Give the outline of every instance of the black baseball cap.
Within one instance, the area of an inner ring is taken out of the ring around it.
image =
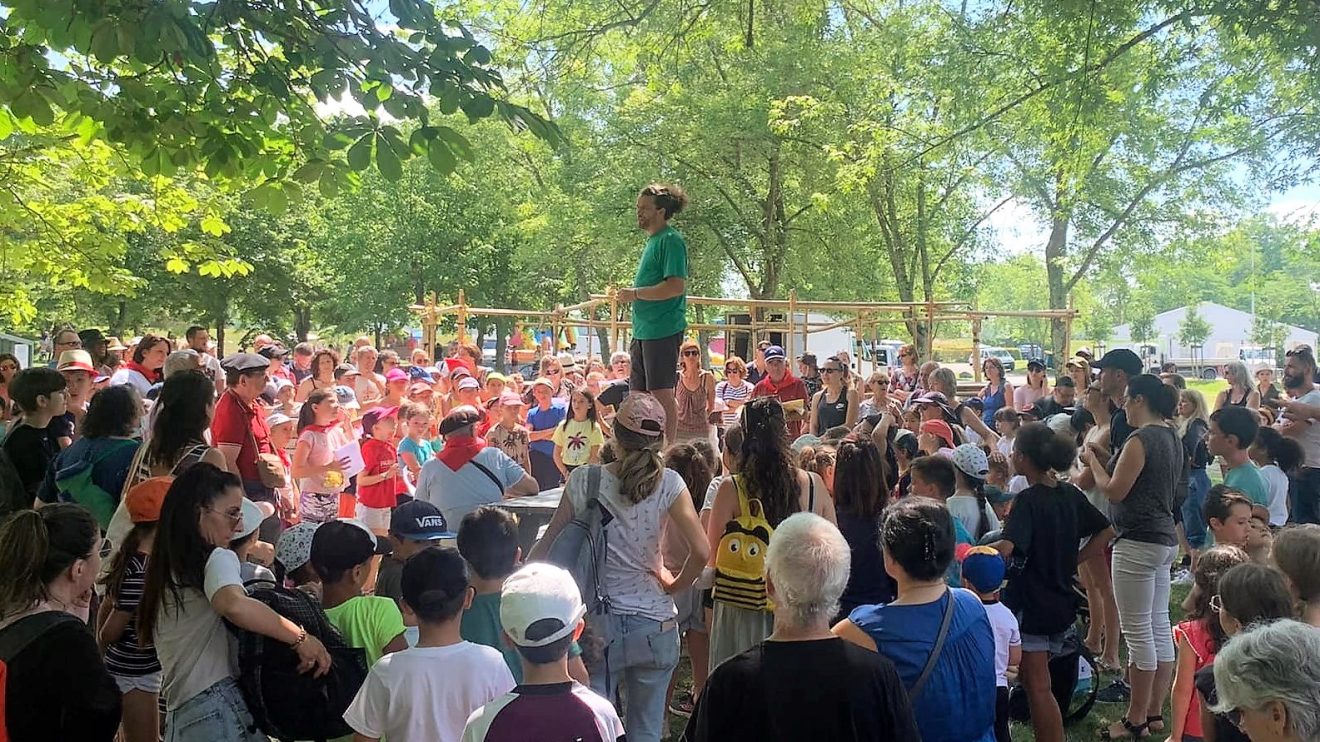
[[[1143,367],[1141,360],[1137,354],[1130,349],[1121,348],[1108,351],[1099,361],[1093,363],[1093,368],[1100,369],[1110,368],[1120,370],[1130,376],[1135,376],[1142,373]]]
[[[310,562],[317,571],[345,571],[367,562],[372,556],[389,552],[388,543],[380,540],[360,521],[345,519],[328,521],[317,528],[312,540],[310,555]]]
[[[421,500],[413,500],[396,507],[391,515],[390,532],[398,537],[416,541],[431,541],[457,537],[448,529],[446,521],[442,513],[434,504]]]

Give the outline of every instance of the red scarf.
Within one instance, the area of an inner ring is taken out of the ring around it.
[[[136,371],[142,375],[149,383],[154,384],[163,381],[162,373],[159,369],[154,371],[149,370],[132,360],[129,360],[124,363],[124,367],[130,370]]]
[[[330,431],[340,427],[340,422],[336,422],[326,425],[309,424],[303,429],[306,431],[310,431],[320,433],[327,433]]]
[[[436,457],[447,465],[453,471],[457,471],[474,458],[485,446],[485,442],[480,438],[468,436],[451,436],[446,438],[444,447]]]

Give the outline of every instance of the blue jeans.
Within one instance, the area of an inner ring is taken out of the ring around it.
[[[1207,530],[1203,510],[1206,496],[1211,486],[1211,482],[1205,469],[1191,469],[1188,484],[1188,495],[1182,506],[1183,523],[1186,537],[1189,544],[1193,549],[1201,549],[1205,547],[1207,540]]]
[[[219,682],[186,702],[177,709],[166,713],[164,742],[265,742],[268,738],[257,729],[235,681],[231,679]]]
[[[636,615],[603,614],[588,616],[588,620],[605,644],[600,660],[588,666],[592,689],[617,705],[620,685],[625,694],[625,728],[629,742],[659,742],[665,730],[665,698],[670,678],[679,661],[680,643],[676,620],[672,619],[662,622]]]

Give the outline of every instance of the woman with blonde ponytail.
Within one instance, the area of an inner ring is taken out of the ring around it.
[[[662,465],[661,453],[667,418],[661,403],[650,394],[634,393],[623,401],[614,420],[613,464],[580,466],[570,473],[559,505],[540,542],[530,551],[529,560],[542,558],[561,531],[596,498],[608,515],[605,530],[606,552],[600,584],[603,611],[593,611],[585,617],[605,647],[588,666],[592,688],[606,698],[616,699],[621,685],[628,700],[627,739],[659,742],[664,731],[665,701],[670,677],[678,662],[680,642],[673,596],[689,588],[701,573],[708,557],[706,540],[691,497],[680,475]],[[664,568],[659,542],[667,520],[689,551],[677,576]]]
[[[92,591],[102,561],[100,528],[87,510],[75,504],[56,503],[37,510],[18,511],[0,527],[0,660],[6,664],[5,700],[6,728],[9,740],[114,740],[121,716],[121,695],[103,663],[96,643],[87,626]]]

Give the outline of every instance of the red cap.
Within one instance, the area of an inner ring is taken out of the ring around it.
[[[946,421],[938,420],[928,420],[921,423],[920,432],[931,434],[942,440],[947,448],[954,448],[954,438],[952,429]]]
[[[173,481],[173,477],[164,476],[150,478],[134,486],[127,492],[125,505],[132,523],[155,522],[159,520],[163,501]]]

